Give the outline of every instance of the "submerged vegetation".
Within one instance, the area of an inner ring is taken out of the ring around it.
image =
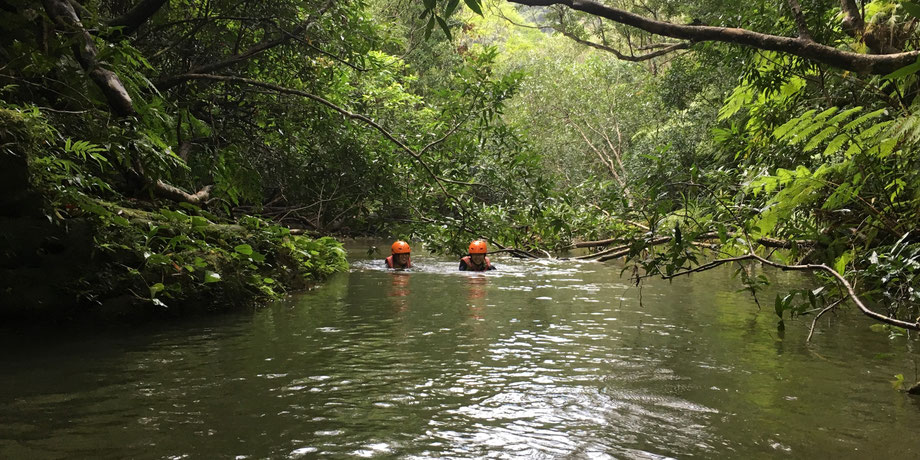
[[[346,267],[340,245],[324,234],[410,235],[435,251],[460,253],[470,239],[480,237],[523,256],[540,257],[574,248],[592,248],[583,259],[626,258],[625,271],[639,283],[645,276],[675,277],[731,263],[756,301],[770,267],[814,272],[817,288],[771,299],[780,320],[799,315],[819,316],[847,304],[890,326],[919,329],[920,205],[917,36],[920,4],[897,1],[773,2],[754,6],[729,2],[535,1],[293,1],[264,2],[0,0],[0,160],[2,183],[4,313],[44,309],[66,302],[91,311],[129,298],[133,308],[170,309],[175,305],[279,295]]]

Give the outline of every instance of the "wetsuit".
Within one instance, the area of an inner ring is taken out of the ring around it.
[[[389,268],[411,268],[412,266],[411,262],[411,258],[408,260],[406,266],[402,267],[398,267],[394,266],[394,259],[393,254],[385,259],[385,265]]]
[[[459,271],[482,271],[493,270],[497,268],[490,263],[489,257],[484,257],[484,262],[482,266],[476,266],[472,261],[470,255],[464,257],[460,260]]]

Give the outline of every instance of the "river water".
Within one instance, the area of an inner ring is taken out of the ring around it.
[[[671,282],[647,280],[640,290],[620,277],[620,265],[563,261],[519,261],[497,257],[499,270],[483,274],[457,272],[455,259],[415,256],[415,269],[400,273],[384,271],[380,260],[364,260],[366,246],[356,245],[351,270],[312,291],[256,311],[123,331],[45,336],[34,333],[4,337],[0,363],[0,458],[644,458],[919,458],[920,400],[894,388],[897,373],[911,383],[916,379],[916,342],[913,337],[889,334],[851,310],[821,320],[812,343],[805,343],[811,319],[787,320],[785,330],[777,329],[770,291],[763,293],[760,311],[726,268]],[[807,278],[767,271],[781,290],[807,285]]]

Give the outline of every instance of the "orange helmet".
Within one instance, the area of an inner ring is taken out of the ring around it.
[[[487,245],[485,241],[480,240],[476,240],[471,242],[469,246],[469,254],[487,254]]]
[[[392,244],[391,249],[393,254],[410,254],[410,246],[405,241],[399,240]]]

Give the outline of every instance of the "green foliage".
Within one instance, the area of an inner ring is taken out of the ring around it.
[[[49,124],[45,116],[35,107],[24,107],[0,101],[0,117],[5,128],[0,135],[6,155],[22,157],[28,166],[27,172],[31,186],[42,194],[48,203],[44,210],[49,220],[61,220],[83,208],[94,209],[91,196],[111,195],[113,191],[110,183],[100,176],[112,170],[112,165],[104,154],[106,148],[83,140],[63,139],[60,133]]]
[[[784,295],[777,294],[774,303],[774,311],[780,321],[784,321],[784,316],[788,311],[791,318],[802,315],[813,313],[821,309],[823,305],[830,303],[826,297],[827,288],[821,287],[814,289],[804,289],[794,290]]]
[[[103,279],[86,279],[89,285],[99,287],[84,294],[91,297],[104,297],[112,291],[127,290],[135,293],[150,292],[149,300],[166,309],[173,300],[184,304],[194,299],[218,308],[262,298],[277,298],[288,288],[303,288],[347,267],[342,245],[331,238],[312,239],[304,236],[292,235],[288,229],[251,216],[243,217],[238,225],[210,221],[202,210],[190,209],[189,213],[179,210],[161,209],[155,212],[140,211],[100,202],[101,212],[94,217],[99,233],[96,239],[99,248],[107,253],[101,272]]]
[[[638,64],[618,61],[609,53],[579,45],[553,30],[633,52],[657,48],[659,38],[565,9],[527,9],[472,0],[424,0],[420,2],[212,1],[204,11],[191,2],[170,2],[135,34],[113,39],[105,20],[124,12],[123,2],[85,2],[84,24],[93,33],[102,65],[116,74],[133,101],[134,115],[115,120],[107,109],[106,99],[73,53],[80,37],[53,28],[39,3],[8,0],[0,15],[9,32],[0,39],[0,86],[3,147],[10,155],[28,155],[30,178],[49,203],[46,214],[55,224],[89,218],[99,231],[97,247],[111,257],[96,285],[125,289],[163,307],[189,293],[270,296],[345,268],[340,247],[332,241],[290,235],[287,225],[328,232],[414,235],[436,251],[461,252],[473,236],[528,250],[564,249],[577,239],[629,238],[629,269],[673,277],[715,258],[754,252],[785,262],[826,263],[856,281],[874,298],[894,305],[891,315],[914,316],[914,231],[920,224],[920,126],[917,65],[909,65],[880,79],[840,72],[780,54],[707,43]],[[619,7],[672,22],[748,28],[785,37],[799,32],[783,3],[655,2]],[[898,50],[916,42],[914,2],[867,2],[868,35],[858,42],[841,30],[836,2],[803,3],[809,30],[817,41],[862,52],[869,51],[871,31]],[[213,184],[211,195],[201,206],[149,204],[157,180],[194,191]],[[807,313],[823,299],[812,290],[778,297],[774,308],[781,318]],[[290,89],[283,94],[238,82],[185,78],[188,72],[241,77]],[[743,265],[737,273],[744,288],[755,295],[765,287],[767,278]],[[293,92],[318,96],[342,109],[336,111]],[[491,11],[534,27],[517,29]]]
[[[728,97],[720,116],[733,127],[715,133],[726,148],[735,149],[747,165],[746,182],[735,202],[749,203],[749,218],[741,224],[754,237],[775,237],[790,241],[810,241],[813,246],[805,252],[794,246],[788,253],[774,254],[779,259],[791,263],[803,261],[826,264],[861,286],[865,296],[888,308],[887,315],[913,320],[917,315],[916,302],[908,293],[920,286],[913,277],[911,238],[904,234],[919,225],[918,214],[909,210],[917,204],[920,185],[912,165],[917,164],[914,106],[905,112],[900,112],[880,101],[862,97],[847,104],[836,103],[827,108],[814,104],[814,94],[820,91],[852,91],[853,81],[844,79],[827,82],[822,90],[794,75],[775,90],[758,90],[758,82],[746,81]],[[890,92],[909,91],[910,83],[917,78],[908,70],[873,81]],[[778,297],[776,304],[777,314],[788,311],[795,315],[817,308],[813,303],[794,303],[796,296],[805,299],[804,291]],[[777,116],[780,107],[787,116]]]
[[[905,379],[903,375],[904,374],[896,374],[894,375],[894,379],[895,380],[891,381],[893,389],[897,390],[901,390],[903,387],[905,383]]]
[[[878,286],[877,291],[868,293],[874,297],[878,297],[879,304],[887,306],[888,315],[902,317],[917,317],[920,313],[920,278],[920,243],[909,243],[910,234],[906,234],[892,245],[875,248],[864,262],[865,269],[861,274],[869,286]]]
[[[102,146],[82,140],[62,139],[38,109],[8,105],[0,110],[0,117],[7,121],[1,134],[7,154],[26,156],[31,185],[45,197],[45,213],[50,221],[65,226],[77,219],[90,222],[93,228],[93,258],[83,261],[87,267],[74,267],[82,278],[73,284],[85,303],[96,304],[128,292],[137,300],[164,309],[176,305],[199,304],[221,309],[255,299],[276,298],[289,289],[303,288],[347,267],[341,245],[332,238],[315,239],[290,234],[290,230],[256,217],[244,216],[238,225],[191,204],[148,211],[100,200],[100,196],[119,197],[105,177],[113,168]]]
[[[529,39],[539,45],[507,47],[501,34],[492,29],[480,36],[498,43],[507,71],[525,71],[519,92],[510,101],[504,118],[519,134],[524,148],[536,152],[545,179],[539,203],[479,200],[485,204],[467,203],[467,213],[452,217],[453,226],[479,229],[501,242],[559,248],[567,240],[612,234],[632,237],[628,269],[672,277],[698,266],[711,257],[726,257],[753,252],[784,263],[825,263],[863,287],[865,293],[880,303],[896,305],[887,313],[895,317],[913,319],[913,254],[914,237],[901,238],[920,224],[920,180],[916,153],[920,138],[920,117],[916,117],[918,85],[915,64],[883,77],[870,79],[816,66],[782,54],[697,44],[693,55],[675,58],[660,67],[653,61],[644,69],[623,65],[604,55],[546,37]],[[872,33],[887,33],[886,43],[856,43],[839,27],[839,9],[830,3],[803,5],[809,30],[818,41],[865,51],[867,46],[905,48],[916,36],[908,24],[917,7],[911,2],[869,2],[864,12]],[[752,29],[792,37],[798,28],[779,4],[748,5],[698,2],[654,3],[641,6],[657,17]],[[623,47],[625,30],[561,8],[539,17],[574,36]],[[777,297],[774,307],[780,320],[812,312],[827,302],[827,287],[793,292]],[[766,277],[743,266],[738,271],[744,288],[755,295],[767,285]],[[440,246],[453,247],[456,236],[450,225],[432,237]],[[421,11],[423,17],[440,17],[442,2],[428,2]],[[648,37],[630,30],[629,50]],[[648,231],[636,233],[635,226],[612,225],[608,222],[640,222]],[[517,22],[527,21],[515,12],[510,13]],[[485,18],[474,23],[491,28]]]

